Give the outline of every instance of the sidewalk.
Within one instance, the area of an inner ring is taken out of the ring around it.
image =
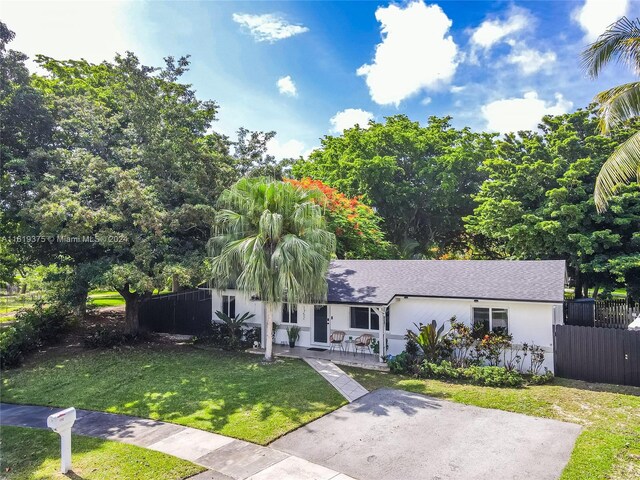
[[[350,403],[369,393],[365,388],[348,375],[331,361],[313,358],[304,358],[305,362],[311,366],[315,370],[348,400]]]
[[[96,437],[123,442],[166,453],[203,466],[210,469],[192,478],[199,480],[267,480],[271,479],[286,480],[353,480],[352,478],[333,470],[271,448],[196,429],[159,421],[93,411],[77,410],[77,419],[73,429],[74,434]],[[49,415],[61,409],[37,406],[19,405],[0,403],[0,424],[5,425],[47,429],[46,420]]]

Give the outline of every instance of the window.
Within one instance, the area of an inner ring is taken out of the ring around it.
[[[379,316],[374,309],[367,307],[351,307],[350,312],[351,317],[350,328],[354,329],[375,330],[379,330]],[[386,330],[389,331],[389,310],[387,307],[386,314]]]
[[[227,295],[222,295],[222,312],[230,317],[235,317],[235,296]]]
[[[369,329],[369,319],[370,309],[366,307],[351,307],[351,328],[362,329]]]
[[[486,334],[490,331],[500,334],[508,334],[508,310],[503,308],[473,308],[473,323],[474,331],[482,334]]]
[[[297,309],[295,305],[291,305],[287,303],[283,303],[282,318],[282,322],[287,323],[297,323]]]

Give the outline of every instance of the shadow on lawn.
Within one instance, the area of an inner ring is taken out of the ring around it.
[[[166,421],[214,432],[263,444],[267,443],[287,432],[321,416],[344,404],[342,397],[324,382],[323,378],[311,374],[305,365],[296,360],[289,360],[270,365],[259,364],[254,357],[238,354],[207,352],[213,362],[220,361],[216,369],[202,370],[203,365],[189,365],[190,358],[175,357],[171,367],[176,373],[169,374],[163,365],[148,364],[144,366],[148,379],[145,391],[137,391],[142,385],[118,385],[119,397],[125,396],[128,401],[110,405],[105,411]]]

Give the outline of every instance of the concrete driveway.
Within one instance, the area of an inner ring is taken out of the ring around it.
[[[581,429],[578,425],[495,410],[463,405],[397,390],[383,389],[371,393],[273,442],[272,447],[333,469],[362,480],[473,479],[537,479],[556,479],[566,464]]]

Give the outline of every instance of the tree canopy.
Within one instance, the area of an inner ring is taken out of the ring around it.
[[[403,115],[388,117],[384,123],[371,122],[367,129],[356,127],[347,130],[340,136],[327,136],[321,140],[321,147],[311,153],[308,159],[295,162],[291,171],[296,178],[308,177],[319,180],[351,197],[360,196],[365,203],[376,208],[384,221],[384,228],[390,240],[398,246],[408,240],[416,241],[422,254],[429,256],[438,256],[452,250],[459,250],[466,242],[462,217],[473,212],[473,196],[484,178],[484,173],[477,169],[492,149],[492,134],[475,133],[466,128],[461,130],[451,127],[449,118],[431,117],[425,127]]]
[[[617,195],[611,198],[609,211],[602,215],[598,214],[593,197],[597,173],[617,145],[640,128],[637,121],[618,131],[611,138],[600,135],[598,129],[598,119],[591,110],[580,110],[574,113],[553,117],[545,117],[542,124],[542,133],[521,132],[497,142],[495,154],[484,162],[481,168],[488,177],[474,197],[478,205],[473,214],[465,218],[467,230],[476,237],[475,255],[481,257],[527,259],[566,259],[576,285],[576,293],[579,297],[589,287],[612,287],[621,282],[632,290],[640,267],[640,192],[635,184],[624,187]]]

